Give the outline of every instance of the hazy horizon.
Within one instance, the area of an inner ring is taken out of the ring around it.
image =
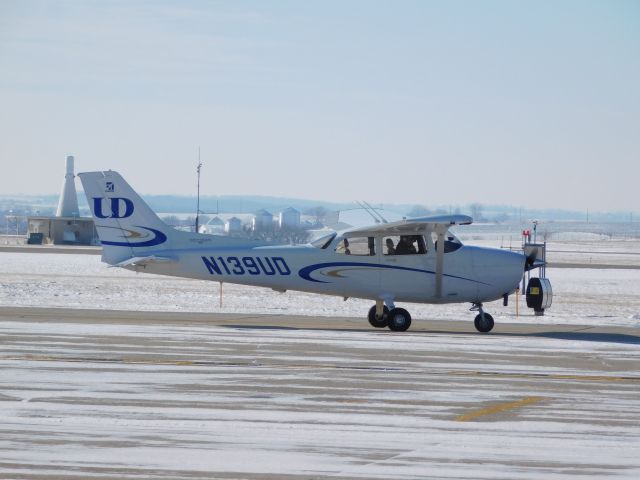
[[[503,204],[582,211],[634,211],[640,174],[640,3],[633,1],[442,2],[412,1],[391,4],[367,2],[159,2],[31,1],[0,3],[0,99],[2,103],[0,156],[4,171],[0,189],[10,195],[59,190],[64,176],[64,157],[76,156],[76,172],[117,169],[135,189],[146,194],[195,194],[195,170],[201,146],[203,195],[260,195],[315,199],[340,203],[363,199],[373,203],[434,205]]]
[[[482,211],[482,215],[494,220],[504,214],[509,215],[511,223],[520,215],[525,223],[535,218],[547,221],[580,221],[591,218],[602,222],[640,222],[640,210],[582,210],[555,208],[542,208],[528,207],[511,204],[444,204],[376,203],[372,206],[391,216],[395,220],[407,215],[416,207],[423,207],[430,210],[429,214],[458,213],[471,215],[475,205]],[[338,210],[345,211],[361,209],[356,202],[338,202],[311,198],[270,195],[230,195],[200,195],[201,215],[215,216],[218,206],[222,214],[238,213],[243,214],[252,214],[264,207],[276,215],[282,209],[292,206],[301,211],[320,206],[332,211]],[[139,192],[142,198],[158,213],[176,213],[187,214],[191,212],[195,215],[196,195],[186,194],[155,194]],[[0,191],[0,204],[11,199],[19,200],[18,205],[33,207],[38,206],[51,208],[55,211],[60,193],[20,194],[5,194]],[[88,211],[88,204],[83,191],[78,187],[78,201],[82,210]],[[37,198],[50,203],[36,203]]]

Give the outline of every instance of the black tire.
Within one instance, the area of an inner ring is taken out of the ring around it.
[[[382,319],[376,315],[376,306],[374,305],[369,311],[368,316],[368,320],[371,325],[376,328],[384,328],[388,326],[388,316],[389,310],[387,306],[383,306],[383,314]]]
[[[409,329],[411,322],[411,317],[408,311],[404,309],[400,308],[394,308],[389,312],[388,317],[388,326],[391,331],[399,332],[403,332]]]
[[[479,314],[475,317],[474,324],[478,332],[484,333],[488,333],[493,329],[494,325],[494,320],[492,316],[487,313]]]

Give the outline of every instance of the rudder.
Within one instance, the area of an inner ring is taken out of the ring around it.
[[[87,172],[77,174],[80,178],[94,219],[97,232],[103,247],[103,261],[112,265],[132,257],[148,254],[149,250],[167,249],[174,230],[162,221],[120,175],[113,170],[103,172]]]

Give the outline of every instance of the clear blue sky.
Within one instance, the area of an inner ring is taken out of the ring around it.
[[[640,1],[630,1],[320,1],[193,2],[181,1],[0,1],[0,160],[3,170],[0,193],[56,193],[61,186],[65,154],[75,154],[77,171],[112,169],[120,171],[141,193],[194,194],[198,145],[202,148],[204,194],[248,194],[281,195],[339,201],[365,199],[372,202],[464,205],[473,202],[599,210],[640,210]]]

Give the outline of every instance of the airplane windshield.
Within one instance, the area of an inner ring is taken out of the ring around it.
[[[445,235],[444,249],[444,253],[450,253],[456,251],[463,246],[462,242],[450,231],[447,231]],[[434,245],[437,250],[437,234],[434,232],[432,232],[432,238]]]
[[[450,231],[447,231],[447,232],[445,236],[449,242],[450,241],[462,245],[462,243],[456,235]]]

